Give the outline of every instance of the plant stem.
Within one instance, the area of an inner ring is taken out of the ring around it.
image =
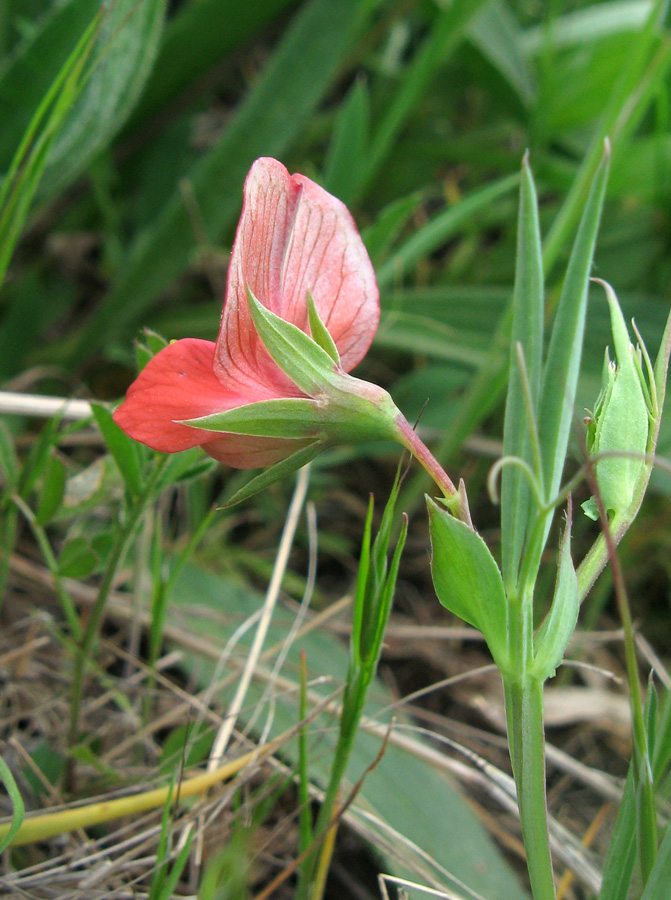
[[[657,816],[655,793],[637,663],[634,630],[624,576],[616,549],[616,545],[600,493],[594,491],[599,510],[602,526],[602,532],[613,576],[614,591],[619,614],[623,628],[625,659],[631,706],[633,739],[634,783],[637,800],[637,831],[640,865],[644,884],[648,881],[654,865],[658,849]]]
[[[526,675],[519,679],[512,679],[504,675],[505,702],[511,760],[516,784],[523,839],[526,851],[528,871],[534,900],[555,900],[556,896],[548,832],[545,781],[545,754],[543,716],[543,684],[539,679]]]

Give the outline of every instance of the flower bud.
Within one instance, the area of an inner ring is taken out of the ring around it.
[[[648,385],[643,374],[642,359],[644,349],[631,343],[627,327],[614,291],[606,282],[596,279],[604,287],[609,305],[616,360],[612,362],[606,350],[602,387],[587,434],[587,447],[591,456],[606,454],[596,462],[597,484],[607,513],[624,513],[631,507],[638,482],[647,465],[644,456],[648,448],[651,416]],[[599,517],[593,497],[582,506],[589,518]]]

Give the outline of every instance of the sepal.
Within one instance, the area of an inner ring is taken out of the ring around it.
[[[214,432],[240,434],[262,437],[278,437],[290,439],[302,439],[318,436],[323,426],[318,404],[313,399],[272,399],[248,404],[225,411],[193,419],[183,420],[181,424]]]
[[[259,302],[248,286],[247,294],[250,311],[257,331],[266,349],[276,364],[296,385],[304,393],[313,396],[325,388],[336,372],[336,365],[327,351],[295,325],[277,316]]]
[[[312,293],[308,290],[307,295],[308,319],[312,338],[331,358],[336,366],[340,367],[340,355],[336,345],[331,335],[320,317],[313,298]]]
[[[318,440],[283,459],[266,469],[254,477],[225,501],[222,508],[229,508],[246,500],[306,465],[322,453],[326,448],[325,442]]]
[[[571,506],[569,502],[566,526],[560,548],[558,572],[553,601],[549,611],[534,638],[534,650],[533,673],[543,681],[553,676],[562,660],[570,639],[576,627],[580,605],[580,598],[578,581],[570,553],[571,535]]]

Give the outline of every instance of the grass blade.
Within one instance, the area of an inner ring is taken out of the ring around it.
[[[459,203],[446,209],[417,231],[388,258],[377,270],[377,276],[379,287],[384,287],[399,279],[413,265],[441,245],[467,223],[471,224],[474,216],[487,209],[497,200],[515,188],[519,182],[519,176],[515,174],[503,178],[493,184],[474,192]]]
[[[0,840],[0,852],[10,845],[11,842],[18,831],[23,821],[25,810],[24,803],[11,771],[2,757],[0,757],[0,777],[12,803],[13,813],[12,821],[8,831]]]
[[[0,284],[3,279],[15,246],[27,217],[28,213],[44,171],[49,152],[71,108],[82,88],[86,77],[84,68],[93,48],[97,31],[104,15],[101,11],[89,25],[52,84],[31,120],[0,188]]]
[[[658,852],[654,867],[647,881],[641,900],[667,900],[671,883],[671,827],[667,827],[665,835]]]
[[[356,196],[357,174],[364,171],[368,152],[370,119],[369,94],[365,82],[359,78],[355,83],[344,102],[336,123],[325,162],[324,187],[348,205]]]

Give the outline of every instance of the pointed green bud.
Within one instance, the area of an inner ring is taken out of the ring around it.
[[[596,465],[597,481],[604,505],[608,513],[625,513],[632,505],[639,480],[648,466],[643,456],[647,451],[650,426],[649,385],[646,384],[641,362],[642,350],[631,343],[627,327],[614,291],[606,282],[594,279],[604,287],[609,304],[616,361],[611,362],[606,354],[602,387],[588,434],[588,449],[591,455],[614,453],[599,460]],[[594,500],[583,505],[584,512],[592,518],[596,518]]]

